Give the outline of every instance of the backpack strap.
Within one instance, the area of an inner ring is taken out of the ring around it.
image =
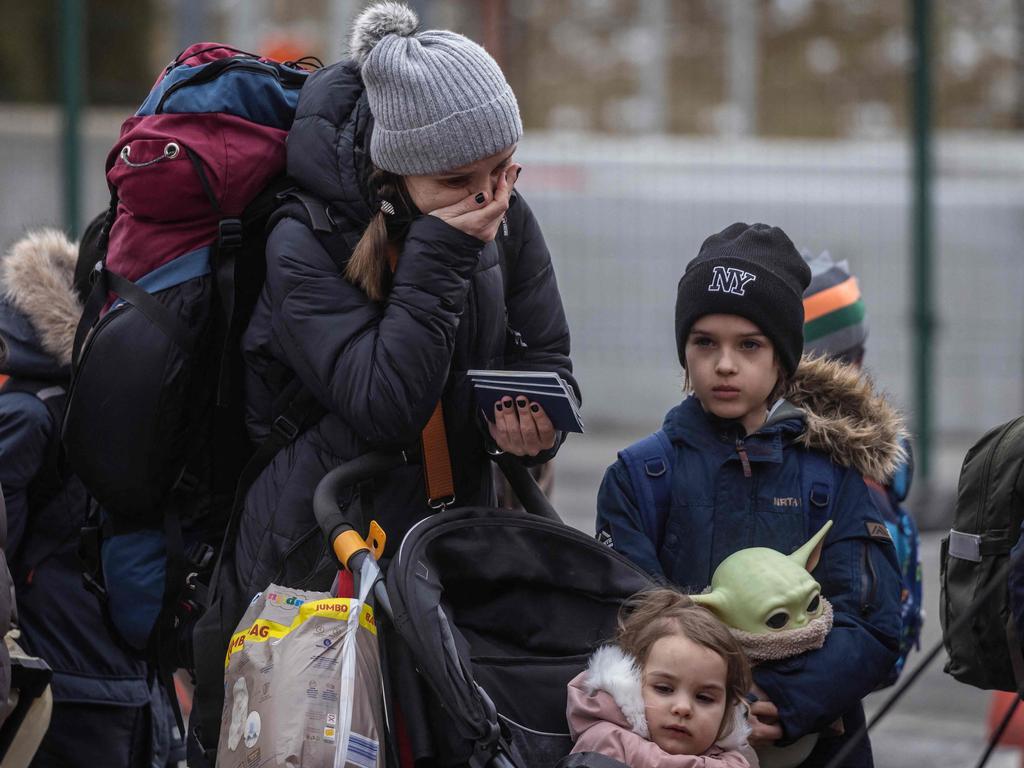
[[[266,235],[264,228],[273,212],[280,206],[284,195],[293,188],[293,183],[286,177],[279,177],[272,182],[251,201],[240,217],[221,218],[218,224],[218,235],[210,255],[210,267],[215,279],[221,322],[215,331],[222,337],[213,342],[221,349],[217,391],[217,405],[225,405],[230,401],[232,393],[238,390],[233,379],[236,374],[234,363],[240,343],[262,283],[255,284],[243,276],[254,271],[253,258],[245,252],[257,243],[262,251]]]
[[[291,188],[280,194],[280,198],[285,204],[275,213],[270,222],[271,227],[282,218],[294,218],[309,227],[340,273],[344,273],[349,259],[349,254],[355,247],[359,240],[359,236],[339,227],[330,204],[315,196],[297,188]]]
[[[675,452],[667,435],[662,428],[622,450],[619,455],[628,471],[645,534],[655,545],[656,549],[660,549],[664,526],[670,509],[672,480]]]
[[[801,468],[801,487],[802,497],[806,505],[809,534],[813,534],[823,526],[827,519],[832,504],[834,468],[831,459],[823,453],[811,450],[805,452]]]
[[[37,398],[44,404],[50,417],[53,429],[48,445],[43,466],[31,482],[28,489],[30,504],[36,509],[42,509],[58,495],[66,479],[67,474],[61,465],[61,442],[60,437],[67,395],[65,387],[60,383],[12,378],[3,384],[2,393],[18,392],[31,395]]]
[[[61,454],[61,428],[67,396],[66,389],[59,383],[12,378],[3,384],[2,393],[24,393],[37,397],[46,407],[53,427],[42,466],[27,488],[28,501],[30,512],[25,528],[24,539],[29,540],[34,537],[38,513],[45,509],[62,491],[70,475],[63,464]],[[39,553],[23,570],[30,584],[36,569],[59,551],[66,541],[56,542]]]

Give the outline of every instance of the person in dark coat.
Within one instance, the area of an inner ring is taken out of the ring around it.
[[[548,249],[528,204],[512,189],[521,169],[513,157],[523,129],[514,95],[495,61],[479,46],[461,35],[441,30],[418,31],[418,19],[407,6],[386,1],[369,7],[355,20],[351,40],[352,58],[312,73],[303,87],[287,147],[287,171],[301,190],[278,210],[266,247],[266,282],[243,339],[248,428],[255,446],[264,442],[298,398],[311,396],[325,414],[298,434],[257,477],[246,495],[235,538],[225,551],[215,586],[216,607],[197,629],[197,637],[216,621],[222,648],[252,597],[272,584],[325,591],[339,569],[314,518],[312,500],[317,483],[334,467],[373,450],[405,451],[409,463],[374,481],[371,515],[386,531],[385,560],[394,554],[411,525],[445,505],[490,506],[496,501],[489,453],[512,453],[529,466],[549,461],[563,441],[542,409],[527,398],[507,396],[496,404],[491,423],[477,406],[467,372],[475,368],[554,371],[579,392],[571,372],[569,332]],[[454,489],[449,498],[429,499],[420,445],[425,425],[443,419]],[[416,707],[411,667],[395,657],[389,665],[404,698],[400,703],[418,757],[438,754],[423,720],[441,707]],[[211,703],[222,692],[201,681],[196,696],[197,726],[192,746],[208,750],[216,743]],[[368,525],[371,500],[365,483],[340,500],[346,504],[358,492]]]
[[[418,448],[422,431],[440,400],[454,476],[454,503],[460,506],[493,504],[489,446],[539,463],[550,459],[561,441],[543,412],[525,399],[507,398],[490,426],[477,407],[465,372],[474,368],[550,370],[572,383],[568,329],[548,250],[539,226],[525,200],[511,189],[520,168],[512,159],[522,129],[515,98],[497,65],[483,49],[459,34],[436,30],[416,32],[417,18],[400,3],[380,3],[364,11],[352,29],[353,58],[314,73],[305,84],[288,142],[288,173],[315,202],[284,207],[267,243],[267,281],[244,338],[250,433],[257,444],[265,438],[289,393],[304,387],[327,412],[266,467],[249,491],[241,519],[234,563],[236,586],[245,601],[272,582],[325,589],[336,571],[311,510],[314,487],[330,468],[377,448],[410,451],[413,461],[376,482],[373,513],[386,532],[390,555],[412,523],[431,513]]]
[[[8,352],[0,370],[8,378],[0,389],[0,483],[6,496],[8,520],[7,555],[16,586],[21,643],[27,653],[42,658],[53,670],[51,687],[54,704],[50,727],[31,765],[36,766],[150,766],[154,760],[151,703],[161,695],[149,682],[145,663],[132,657],[111,632],[96,597],[85,590],[77,554],[79,534],[87,514],[88,497],[78,477],[62,472],[58,462],[59,420],[69,380],[74,333],[82,310],[82,292],[73,285],[78,250],[61,232],[40,229],[14,244],[0,259],[0,337]],[[167,755],[156,756],[159,765]]]

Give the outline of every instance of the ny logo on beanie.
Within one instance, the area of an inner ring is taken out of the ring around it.
[[[745,286],[756,279],[756,275],[734,267],[714,266],[712,279],[707,289],[710,292],[720,292],[729,293],[740,296],[745,296]]]

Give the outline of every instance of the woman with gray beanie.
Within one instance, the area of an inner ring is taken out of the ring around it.
[[[418,30],[418,18],[402,3],[384,2],[370,6],[355,21],[351,36],[352,58],[313,73],[304,86],[287,146],[288,173],[301,189],[276,214],[267,246],[267,282],[243,341],[250,436],[258,446],[299,391],[309,392],[323,415],[292,441],[259,476],[247,495],[232,563],[226,562],[221,593],[235,591],[239,615],[251,597],[271,583],[326,590],[336,572],[312,513],[313,488],[329,469],[371,450],[404,450],[411,461],[372,484],[373,515],[387,533],[386,557],[393,554],[410,526],[444,504],[491,505],[494,497],[488,450],[510,453],[533,465],[552,458],[561,440],[541,408],[524,397],[503,399],[487,420],[476,406],[468,369],[554,370],[572,385],[568,329],[547,246],[529,206],[512,188],[521,169],[513,157],[523,129],[515,97],[495,61],[477,44],[449,30]],[[444,427],[451,467],[451,489],[441,494],[426,488],[421,436],[427,425]]]

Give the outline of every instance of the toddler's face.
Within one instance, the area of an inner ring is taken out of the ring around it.
[[[686,345],[687,370],[692,388],[705,410],[721,418],[740,421],[749,435],[764,423],[768,399],[778,380],[779,374],[772,343],[753,322],[737,315],[715,314],[700,317],[692,326]]]
[[[681,635],[671,635],[659,639],[652,647],[643,671],[643,697],[651,740],[667,753],[675,755],[701,755],[714,744],[725,714],[727,669],[725,660],[715,652]]]

